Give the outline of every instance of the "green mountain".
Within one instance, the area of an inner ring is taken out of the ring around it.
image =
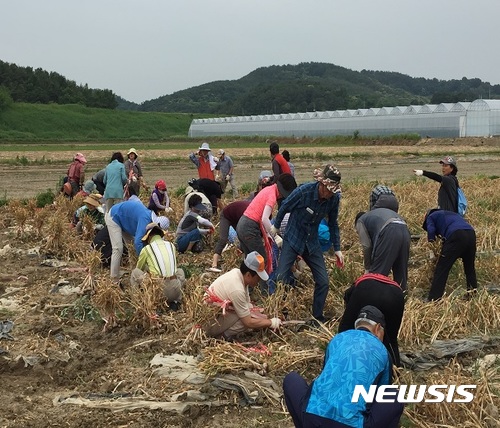
[[[138,110],[145,111],[200,113],[223,115],[244,115],[334,110],[341,109],[353,109],[401,105],[465,101],[471,101],[478,98],[500,98],[500,85],[491,85],[478,79],[466,79],[445,81],[436,79],[414,78],[400,73],[364,70],[360,72],[331,64],[314,62],[290,65],[262,67],[237,80],[217,81],[183,90],[142,103]]]

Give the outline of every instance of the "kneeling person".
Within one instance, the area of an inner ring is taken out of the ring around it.
[[[230,339],[239,334],[252,329],[259,329],[268,328],[277,329],[281,324],[281,320],[277,318],[268,319],[266,315],[252,310],[253,306],[250,300],[249,289],[257,286],[260,280],[267,281],[268,277],[266,272],[264,258],[256,251],[248,254],[241,264],[239,269],[235,268],[217,278],[207,290],[205,297],[207,303],[231,302],[225,314],[220,314],[210,325],[205,325],[204,329],[209,336]]]
[[[164,282],[164,294],[170,307],[177,310],[182,298],[182,288],[185,281],[185,275],[182,269],[177,268],[176,253],[175,247],[171,242],[163,240],[164,232],[156,223],[150,223],[146,229],[146,233],[141,240],[146,244],[139,254],[136,268],[131,273],[130,281],[132,286],[139,286],[142,282],[147,271],[152,277],[163,278]]]

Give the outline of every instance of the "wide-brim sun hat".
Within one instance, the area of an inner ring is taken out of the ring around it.
[[[207,142],[203,142],[199,148],[197,149],[200,150],[204,150],[211,151],[211,150],[208,143]]]
[[[341,193],[341,188],[340,184],[341,178],[341,174],[338,168],[331,164],[327,164],[323,169],[315,169],[313,173],[314,179],[319,182],[326,186],[329,191],[333,193]]]
[[[102,197],[100,194],[91,194],[84,198],[83,203],[96,207],[96,208],[101,206],[101,202],[100,201]]]
[[[134,153],[137,158],[138,156],[138,154],[135,148],[130,148],[127,153],[127,156],[133,153],[133,155]]]
[[[163,237],[165,233],[157,223],[151,222],[153,223],[149,223],[146,227],[146,232],[142,238],[140,239],[144,242],[148,240],[150,235],[153,231]]]

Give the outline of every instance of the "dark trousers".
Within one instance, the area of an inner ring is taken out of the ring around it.
[[[397,339],[404,311],[404,295],[402,289],[394,285],[386,283],[373,279],[367,279],[359,282],[357,286],[352,286],[346,290],[344,297],[345,309],[341,320],[339,324],[338,333],[342,332],[346,330],[353,329],[357,316],[362,308],[367,305],[372,305],[378,308],[384,315],[386,321],[386,325],[384,337],[384,342],[393,363],[397,366],[401,366],[398,343]]]
[[[333,420],[309,413],[305,411],[309,400],[310,388],[305,380],[296,372],[290,372],[284,379],[283,385],[285,401],[289,412],[296,428],[349,428],[349,426]],[[371,406],[365,417],[364,428],[397,428],[399,425],[399,421],[404,408],[403,404],[397,402],[393,403],[380,403],[374,402]]]
[[[439,259],[435,269],[428,298],[431,300],[437,300],[443,296],[449,273],[453,265],[458,258],[462,259],[465,274],[467,283],[467,290],[477,289],[477,281],[475,267],[476,243],[476,235],[474,230],[456,230],[449,238],[444,241]]]
[[[394,280],[401,285],[402,289],[406,290],[407,286],[408,264],[410,249],[411,236],[407,226],[402,224],[397,224],[393,223],[386,226],[377,237],[372,253],[371,261],[369,271],[373,273],[379,273],[388,276],[392,268]]]

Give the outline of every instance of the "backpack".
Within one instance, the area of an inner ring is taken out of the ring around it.
[[[457,192],[458,208],[458,212],[462,217],[465,216],[468,205],[468,203],[464,193],[461,187],[457,187]]]

